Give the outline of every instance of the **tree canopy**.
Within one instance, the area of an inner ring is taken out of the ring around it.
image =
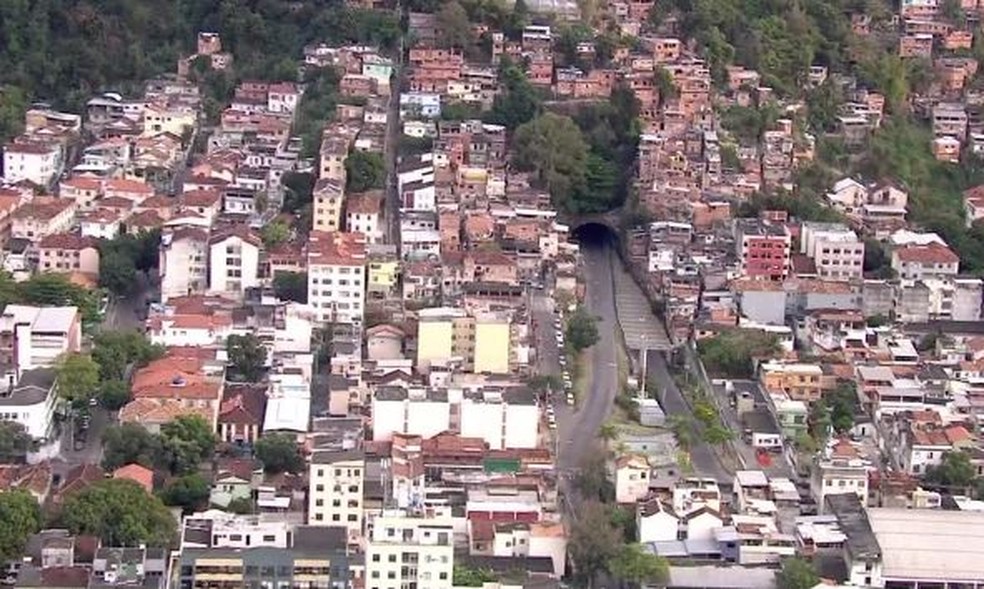
[[[945,454],[940,465],[928,467],[925,476],[927,482],[937,485],[951,487],[956,489],[969,487],[976,477],[976,468],[971,462],[970,456],[966,452],[960,451],[952,451]]]
[[[138,483],[125,479],[104,479],[96,482],[65,499],[62,511],[62,519],[65,526],[74,534],[94,535],[100,538],[104,544],[111,546],[135,546],[142,543],[152,546],[168,547],[173,540],[176,530],[176,521],[160,499],[147,493]]]
[[[32,437],[21,423],[8,420],[0,420],[0,464],[17,463],[24,461],[28,453],[33,450],[35,445]]]
[[[575,352],[579,352],[592,346],[599,340],[599,335],[596,318],[591,315],[584,307],[580,306],[567,318],[566,333],[566,340],[568,344]]]
[[[39,530],[42,522],[40,506],[35,498],[25,489],[11,489],[0,493],[0,522],[4,522],[0,529],[0,562],[8,562],[21,557],[28,537]]]
[[[347,174],[347,192],[363,192],[369,190],[385,188],[386,179],[385,162],[382,153],[362,151],[357,150],[350,153],[345,162],[345,167]]]
[[[304,469],[305,461],[301,455],[295,436],[285,433],[271,433],[263,436],[256,442],[255,447],[256,456],[262,463],[265,471],[272,474],[284,472],[297,473]]]
[[[276,273],[273,280],[273,286],[276,296],[280,299],[286,301],[291,301],[306,304],[308,297],[308,275],[304,272],[292,272],[282,271]]]
[[[57,366],[57,381],[58,391],[61,397],[75,405],[82,405],[86,403],[98,393],[99,387],[99,367],[89,354],[71,353],[61,359]]]
[[[205,418],[198,415],[181,416],[162,426],[160,436],[163,448],[167,456],[167,465],[172,473],[190,473],[197,469],[200,464],[211,457],[215,448],[216,438],[211,425]]]
[[[800,557],[793,557],[785,559],[782,563],[781,570],[776,573],[776,583],[777,589],[811,589],[819,584],[820,578],[812,564],[808,561]]]
[[[743,329],[729,329],[709,338],[698,341],[698,351],[706,369],[711,375],[733,378],[751,378],[753,373],[753,360],[757,358],[768,358],[779,352],[778,339],[772,334],[757,330]]]
[[[239,377],[248,382],[258,382],[264,373],[267,356],[267,350],[254,334],[230,335],[227,339],[227,351],[231,368]]]
[[[580,130],[571,118],[548,112],[518,127],[513,138],[512,163],[520,170],[532,172],[534,179],[550,193],[556,205],[575,212],[577,201],[573,194],[582,187],[589,154],[587,145]]]

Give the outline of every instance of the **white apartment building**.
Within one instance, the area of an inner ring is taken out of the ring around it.
[[[47,187],[62,173],[62,149],[56,142],[46,142],[26,141],[10,143],[4,147],[3,176],[10,184],[26,180],[42,187]]]
[[[81,317],[76,307],[37,307],[11,304],[6,306],[0,316],[0,366],[6,373],[6,385],[16,383],[22,372],[41,367],[53,367],[61,356],[81,350]]]
[[[309,490],[308,525],[323,526],[343,526],[347,528],[349,544],[354,545],[361,544],[363,537],[363,494],[365,471],[365,460],[362,451],[315,451],[311,457],[309,468]]]
[[[397,177],[398,191],[402,195],[406,186],[416,183],[428,183],[433,184],[435,171],[433,157],[433,153],[426,153],[405,158],[399,163]]]
[[[869,465],[862,460],[856,448],[848,440],[838,440],[827,448],[823,456],[818,457],[812,470],[811,485],[811,492],[821,513],[825,508],[825,498],[831,495],[851,493],[857,495],[862,505],[866,505],[868,498],[868,475]]]
[[[452,588],[454,552],[454,531],[451,519],[444,517],[436,518],[408,517],[400,512],[383,514],[375,520],[365,554],[365,589],[400,589],[404,587],[415,587],[419,589],[448,589]]]
[[[494,450],[509,448],[536,448],[537,444],[540,411],[531,393],[525,389],[466,391],[459,389],[407,389],[394,386],[378,387],[372,401],[373,441],[391,441],[394,434],[418,435],[426,439],[446,431],[453,431],[465,437],[481,438]]]
[[[854,231],[839,223],[826,223],[804,222],[801,229],[801,253],[814,260],[818,276],[823,279],[842,280],[861,278],[863,270],[864,252],[864,244]]]
[[[259,286],[259,256],[262,243],[258,236],[245,227],[237,227],[236,229],[211,236],[209,240],[209,292],[241,297],[247,288]]]
[[[208,273],[208,231],[194,227],[179,227],[177,228],[167,228],[162,232],[159,261],[162,302],[166,302],[169,298],[204,293],[207,287]]]
[[[54,368],[47,367],[21,371],[15,383],[4,389],[5,394],[0,395],[0,420],[13,421],[21,424],[32,438],[44,441],[52,437],[55,409],[59,398],[56,385],[57,375]]]
[[[181,534],[181,548],[218,548],[241,549],[261,547],[280,548],[289,548],[291,544],[291,525],[286,519],[278,520],[266,520],[256,515],[238,515],[215,509],[211,509],[184,517],[182,521]]]
[[[891,266],[902,280],[923,280],[933,278],[946,278],[956,276],[959,268],[959,258],[948,246],[935,242],[924,244],[911,244],[895,248],[892,253]]]
[[[357,233],[313,231],[309,237],[308,266],[308,303],[317,313],[316,319],[323,322],[350,323],[362,323],[364,311],[366,267],[367,259],[365,235]]]
[[[365,235],[368,244],[379,244],[384,242],[384,227],[381,220],[382,206],[382,191],[373,191],[373,192],[348,195],[345,201],[345,229],[350,232],[361,233]]]

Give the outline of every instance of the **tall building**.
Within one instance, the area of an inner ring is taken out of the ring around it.
[[[862,275],[864,256],[864,244],[853,230],[840,223],[825,223],[807,222],[802,224],[800,240],[801,252],[814,261],[818,278],[838,280],[861,279]]]
[[[774,224],[758,220],[740,219],[736,224],[736,246],[742,275],[780,281],[788,276],[790,265],[791,236],[783,224]]]
[[[343,229],[341,224],[343,205],[345,200],[344,185],[344,177],[340,180],[329,178],[322,178],[317,181],[313,190],[313,211],[312,215],[314,231],[334,232]]]
[[[159,270],[160,275],[162,303],[170,298],[204,293],[208,285],[208,275],[207,271],[209,250],[208,243],[208,232],[203,228],[185,226],[172,229],[165,229],[161,237]]]
[[[365,279],[367,258],[365,238],[362,234],[354,233],[314,231],[310,234],[308,247],[308,304],[315,310],[318,320],[325,322],[348,323],[361,323],[363,318],[365,295]]]
[[[417,364],[419,369],[428,369],[432,366],[446,366],[453,363],[466,372],[505,374],[510,372],[511,342],[511,322],[508,314],[496,313],[474,313],[469,315],[464,309],[441,307],[421,310],[418,315],[418,335]]]
[[[363,493],[365,473],[365,459],[362,451],[322,451],[316,450],[311,456],[309,467],[309,491],[308,524],[314,526],[342,526],[347,528],[349,544],[360,544],[363,534]]]
[[[452,521],[446,518],[409,517],[398,512],[393,514],[385,514],[375,520],[365,554],[365,589],[448,589],[452,588],[454,550]]]

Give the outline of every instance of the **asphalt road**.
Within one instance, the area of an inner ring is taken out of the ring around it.
[[[563,471],[578,468],[583,458],[597,441],[596,436],[598,430],[611,413],[618,384],[615,331],[616,323],[610,249],[586,242],[582,244],[583,264],[582,275],[587,277],[585,302],[588,309],[596,318],[600,340],[587,352],[591,368],[591,381],[584,399],[580,400],[579,408],[567,426],[560,429],[558,468]]]
[[[660,400],[665,413],[669,415],[681,415],[692,419],[692,413],[681,392],[669,372],[664,353],[654,350],[649,350],[647,354],[647,370],[649,379],[655,379],[660,392]],[[730,482],[733,478],[732,473],[723,467],[717,455],[712,447],[705,443],[701,442],[695,444],[690,453],[691,463],[696,473],[702,476],[711,477],[720,482]]]

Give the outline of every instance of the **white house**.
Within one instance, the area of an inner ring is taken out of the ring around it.
[[[61,146],[54,142],[25,141],[9,143],[4,148],[3,173],[6,180],[11,183],[27,180],[41,187],[47,187],[61,175],[63,163]]]
[[[8,394],[0,397],[0,419],[17,422],[24,426],[27,433],[37,440],[47,440],[52,433],[53,419],[58,397],[57,393],[55,369],[50,367],[23,370],[17,383]]]
[[[267,110],[272,113],[292,113],[297,109],[301,94],[296,85],[288,82],[282,82],[269,85],[267,100]]]
[[[382,206],[382,195],[380,191],[366,193],[359,193],[347,195],[345,202],[346,231],[364,234],[368,244],[378,244],[383,242],[385,228],[381,220]]]
[[[625,455],[616,460],[615,472],[616,499],[617,503],[633,504],[649,495],[650,467],[645,457],[636,455]]]
[[[677,516],[670,508],[657,498],[653,497],[638,504],[636,514],[637,534],[639,543],[663,542],[679,540],[679,521]]]
[[[944,278],[957,276],[960,258],[947,246],[933,242],[925,245],[914,244],[895,248],[892,253],[891,266],[902,280],[922,280],[932,278]]]
[[[37,307],[11,304],[6,306],[0,318],[0,356],[4,357],[3,367],[7,372],[5,385],[16,384],[20,375],[25,371],[41,367],[53,367],[62,355],[80,351],[82,338],[81,329],[81,317],[76,307]]]
[[[401,210],[416,211],[436,211],[436,191],[433,179],[402,183],[400,189],[400,202]]]
[[[265,520],[249,515],[238,515],[215,509],[211,509],[184,517],[182,521],[181,538],[181,545],[186,548],[215,548],[238,549],[261,547],[276,548],[290,548],[292,527],[286,520]]]
[[[868,196],[868,190],[864,185],[851,178],[843,178],[834,184],[832,191],[826,195],[832,206],[837,209],[848,214],[855,214],[860,213],[860,209],[866,201]]]
[[[724,519],[720,512],[711,509],[706,506],[691,512],[682,517],[680,523],[682,535],[688,540],[712,540],[716,530],[720,529],[724,524]]]
[[[454,542],[454,525],[451,517],[410,517],[400,514],[387,513],[375,519],[365,550],[365,579],[380,579],[396,588],[418,580],[427,580],[421,587],[429,589],[451,589],[453,580]],[[414,568],[406,566],[408,562],[418,563]]]
[[[244,226],[235,226],[234,228],[212,235],[209,239],[209,292],[228,294],[241,297],[246,289],[259,285],[259,256],[262,243],[260,237]]]

